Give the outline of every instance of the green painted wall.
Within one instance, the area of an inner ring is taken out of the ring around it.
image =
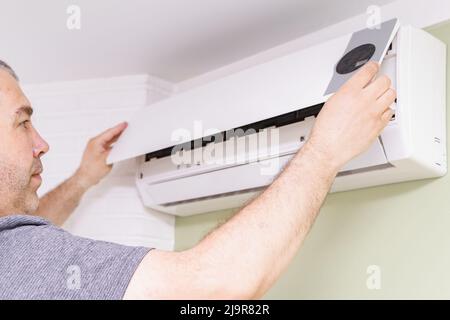
[[[333,194],[328,197],[314,226],[306,241],[286,272],[266,295],[267,299],[342,299],[441,298],[450,299],[450,174],[443,178],[398,184]],[[225,221],[233,212],[228,211],[183,218],[178,218],[176,222],[176,249],[180,250],[192,246],[219,223]],[[369,276],[366,272],[369,265],[379,265],[381,273],[381,288],[377,290],[369,290],[366,285],[366,281]],[[428,30],[450,46],[450,23]],[[450,81],[447,92],[450,98]]]

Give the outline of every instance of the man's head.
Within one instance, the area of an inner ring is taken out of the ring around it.
[[[40,187],[42,167],[40,157],[48,151],[49,147],[34,128],[31,122],[32,109],[28,100],[20,88],[17,75],[7,64],[0,60],[0,215],[19,213],[32,213],[37,209],[39,202],[36,191]]]

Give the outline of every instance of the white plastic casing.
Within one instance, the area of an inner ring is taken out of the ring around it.
[[[217,132],[226,130],[325,102],[328,96],[324,96],[325,89],[332,75],[333,67],[340,58],[351,36],[345,36],[242,71],[170,98],[142,110],[135,120],[136,124],[122,144],[128,142],[133,151],[125,157],[135,156],[175,145],[171,138],[173,131],[180,128],[192,129],[194,120],[201,120],[204,129],[213,129]],[[395,117],[368,151],[346,165],[333,183],[332,192],[441,176],[447,172],[446,143],[446,45],[422,30],[403,25],[399,30],[382,64],[381,72],[389,75],[397,92],[397,101],[395,107]],[[237,165],[209,165],[202,163],[187,167],[177,167],[169,157],[147,161],[140,155],[136,183],[144,204],[157,210],[181,216],[213,211],[241,206],[271,182],[307,138],[315,119],[313,118],[280,128],[280,151],[264,160]],[[271,174],[261,174],[261,168],[273,164],[277,169]],[[204,132],[194,132],[191,139],[204,137]],[[123,159],[118,153],[110,162]]]

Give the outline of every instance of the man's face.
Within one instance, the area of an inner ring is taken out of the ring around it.
[[[42,139],[34,128],[31,122],[31,114],[32,110],[29,102],[20,88],[18,83],[6,70],[0,69],[0,214],[31,214],[37,209],[39,202],[37,191],[41,183],[40,173],[42,172],[42,166],[40,157],[48,151],[49,147],[47,143]]]

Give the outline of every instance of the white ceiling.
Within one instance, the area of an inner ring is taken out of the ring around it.
[[[0,58],[10,63],[17,71],[23,82],[28,83],[116,76],[128,74],[148,73],[176,83],[239,60],[366,11],[367,6],[375,4],[382,5],[393,0],[183,0],[42,0],[38,1],[22,0],[2,0],[0,6]],[[69,31],[66,26],[67,15],[66,10],[69,4],[77,4],[81,9],[81,30]]]

